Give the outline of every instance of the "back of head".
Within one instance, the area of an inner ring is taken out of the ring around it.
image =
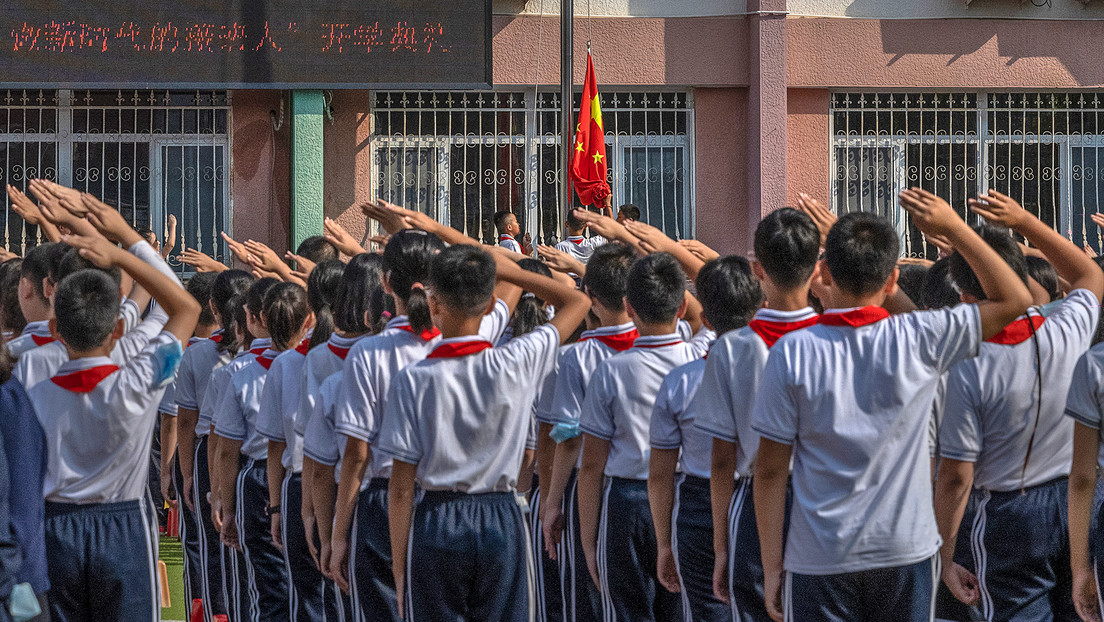
[[[307,286],[307,296],[309,305],[315,314],[315,324],[310,343],[311,348],[327,341],[332,333],[334,326],[333,308],[342,284],[342,279],[345,269],[345,264],[336,259],[330,259],[317,264],[308,277]]]
[[[1008,229],[984,224],[974,227],[977,233],[1013,270],[1023,283],[1027,285],[1027,266],[1022,252],[1017,243],[1012,237]],[[983,289],[973,270],[963,257],[956,252],[950,256],[950,274],[960,292],[973,297],[980,301],[987,298]]]
[[[222,352],[235,352],[239,346],[234,329],[234,314],[232,303],[236,301],[239,305],[244,303],[244,295],[255,280],[251,274],[242,270],[232,269],[220,272],[215,278],[211,288],[211,303],[218,312],[221,318],[221,324],[223,331],[218,344],[218,350]]]
[[[211,293],[217,274],[210,272],[205,273],[198,273],[189,279],[185,287],[188,292],[201,305],[201,311],[198,322],[199,325],[212,325],[215,321],[214,316],[210,308]]]
[[[69,275],[80,271],[89,270],[95,270],[100,271],[107,275],[115,284],[115,291],[118,298],[120,292],[122,281],[122,273],[120,269],[116,267],[108,268],[101,268],[79,254],[79,250],[74,248],[69,248],[65,254],[57,268],[56,273],[59,282]]]
[[[255,281],[249,288],[245,294],[245,307],[247,311],[257,318],[261,318],[264,311],[264,301],[268,291],[281,282],[278,279],[267,277]]]
[[[747,325],[763,302],[763,294],[759,282],[752,273],[750,263],[745,258],[738,256],[727,256],[710,261],[701,269],[695,282],[698,298],[702,305],[704,315],[718,336]]]
[[[793,208],[782,208],[768,214],[757,226],[754,239],[755,257],[771,281],[780,288],[791,290],[806,284],[814,271],[820,249],[820,235],[816,226],[808,215]]]
[[[624,220],[639,221],[641,217],[641,211],[639,207],[633,204],[623,204],[618,209],[618,220]]]
[[[306,291],[296,283],[278,283],[269,289],[263,297],[263,314],[274,349],[283,351],[299,345],[294,341],[310,312]]]
[[[445,244],[435,235],[421,230],[407,229],[392,236],[385,247],[383,255],[383,268],[395,297],[405,305],[408,319],[413,328],[418,331],[427,330],[433,325],[425,295],[424,286],[429,280],[430,268],[435,256],[445,249]]]
[[[120,301],[118,284],[100,270],[81,270],[68,275],[60,281],[54,296],[54,305],[58,334],[71,349],[80,352],[86,352],[102,346],[111,334],[118,320]]]
[[[628,275],[637,258],[635,253],[629,246],[619,243],[608,243],[595,249],[587,264],[587,271],[583,278],[583,285],[586,292],[605,308],[614,312],[623,312]]]
[[[301,243],[297,249],[296,254],[313,263],[318,264],[324,261],[338,258],[338,253],[336,248],[322,236],[316,235],[307,238]]]
[[[494,295],[495,284],[497,271],[494,259],[487,253],[476,247],[468,245],[454,245],[438,253],[433,259],[430,267],[428,282],[434,296],[438,301],[457,313],[470,317],[482,315]]]
[[[48,277],[54,286],[58,284],[63,276],[60,272],[64,260],[72,248],[68,244],[62,243],[54,243],[48,247],[46,258],[48,266]]]
[[[516,307],[511,319],[511,333],[514,338],[530,333],[536,328],[548,322],[548,315],[544,307],[545,301],[530,292],[525,292]],[[519,260],[517,265],[524,270],[552,278],[552,273],[543,262],[530,258]]]
[[[511,219],[516,217],[510,210],[501,210],[494,213],[493,221],[497,231],[501,234],[505,232],[505,228]]]
[[[46,297],[43,288],[43,282],[51,277],[51,267],[52,259],[59,244],[55,243],[44,243],[30,249],[23,259],[20,269],[20,276],[28,280],[35,295],[45,302]]]
[[[231,297],[227,304],[224,317],[229,319],[223,323],[227,330],[219,344],[219,350],[225,352],[235,352],[239,350],[249,350],[255,337],[248,328],[246,305],[246,294]],[[240,331],[242,338],[241,343],[237,343],[237,335]],[[227,343],[238,344],[236,348],[229,347]]]
[[[579,231],[583,229],[586,223],[575,216],[573,209],[569,209],[566,218],[566,224],[571,231]]]
[[[361,253],[352,258],[346,266],[342,278],[333,306],[333,319],[336,328],[344,332],[359,334],[368,332],[374,327],[368,325],[365,320],[366,315],[370,313],[370,306],[374,295],[380,290],[383,271],[383,259],[379,254]]]
[[[950,257],[945,257],[940,259],[928,268],[924,281],[921,301],[914,301],[919,307],[931,310],[956,306],[960,301],[960,296],[950,275]]]
[[[840,290],[848,294],[860,296],[873,294],[883,287],[895,269],[899,251],[899,241],[895,230],[889,221],[877,215],[865,212],[853,212],[840,217],[828,234],[825,245],[825,259],[832,279]]]
[[[18,298],[18,286],[21,275],[21,267],[23,260],[19,258],[14,258],[0,264],[0,328],[17,333],[23,330],[27,323],[22,311]]]
[[[1063,296],[1059,279],[1056,271],[1049,261],[1041,257],[1033,256],[1026,256],[1025,259],[1028,275],[1040,285],[1046,291],[1051,302],[1058,300]]]
[[[678,262],[671,254],[663,252],[649,255],[636,261],[628,275],[626,290],[626,299],[639,320],[648,324],[662,324],[675,321],[685,297],[687,277]]]
[[[923,299],[923,290],[928,268],[920,265],[912,264],[903,264],[898,267],[899,271],[898,284],[899,287],[917,307],[922,307]]]

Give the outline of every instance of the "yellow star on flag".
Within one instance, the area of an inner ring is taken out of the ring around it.
[[[581,141],[577,143],[576,148],[577,151],[581,152],[585,151],[584,143]]]
[[[594,163],[596,164],[604,158],[604,156],[600,153],[596,153],[593,155]]]

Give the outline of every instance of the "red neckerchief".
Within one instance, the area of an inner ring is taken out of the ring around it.
[[[31,334],[31,337],[36,346],[42,346],[46,345],[55,341],[53,337],[42,336]]]
[[[499,238],[500,243],[506,240],[510,240],[515,242],[516,244],[516,240],[513,236],[506,234],[501,234]]]
[[[262,347],[258,348],[254,348],[250,350],[249,349],[249,353],[253,355],[258,356],[262,355],[269,348],[265,347]]]
[[[819,316],[818,323],[829,326],[858,328],[889,318],[889,313],[883,307],[868,306],[840,313],[825,313]]]
[[[210,339],[217,344],[220,343],[223,337],[222,333],[211,335]]]
[[[345,347],[341,347],[337,346],[332,343],[328,343],[328,348],[336,355],[342,360],[345,360],[351,348]]]
[[[639,331],[635,328],[629,331],[617,334],[607,335],[592,335],[581,338],[580,341],[597,340],[605,345],[618,352],[623,352],[631,348],[636,340],[639,336]]]
[[[582,236],[569,236],[567,240],[578,246],[582,244],[586,239]]]
[[[1016,345],[1022,343],[1030,338],[1034,331],[1041,327],[1045,320],[1044,316],[1032,315],[1030,318],[1026,317],[1019,318],[1007,326],[995,335],[985,340],[986,342],[1001,345]]]
[[[782,322],[764,319],[753,319],[748,323],[748,327],[761,337],[769,349],[784,335],[790,332],[812,326],[818,323],[818,317],[815,315],[809,318],[793,322]]]
[[[485,340],[479,339],[479,340],[456,342],[448,342],[438,345],[427,357],[428,359],[453,358],[463,357],[477,353],[492,347],[491,343]]]
[[[439,329],[434,326],[429,329],[424,329],[419,332],[415,332],[414,328],[409,323],[393,326],[396,328],[418,336],[424,341],[429,341],[435,338],[441,334]]]
[[[270,358],[262,355],[258,355],[256,360],[265,370],[269,370],[274,360],[274,357]]]
[[[309,352],[310,348],[310,339],[309,337],[302,340],[299,345],[295,348],[296,352],[297,352],[305,356]]]
[[[77,393],[89,393],[104,379],[120,369],[115,365],[101,365],[52,377],[51,381],[62,388]]]

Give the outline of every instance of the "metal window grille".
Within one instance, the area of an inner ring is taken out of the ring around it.
[[[182,268],[177,255],[184,247],[195,248],[221,259],[227,254],[218,232],[230,229],[229,164],[230,99],[227,92],[124,90],[96,91],[47,90],[29,91],[0,91],[0,177],[23,190],[31,178],[41,177],[86,191],[117,207],[134,227],[152,229],[162,240],[168,215],[175,215],[178,222],[176,248],[169,263]],[[3,244],[15,253],[41,242],[41,234],[12,211],[5,195],[2,226]]]
[[[497,239],[492,217],[497,210],[511,210],[518,216],[522,229],[539,241],[550,244],[563,237],[564,210],[560,209],[560,100],[557,93],[530,89],[522,91],[466,92],[377,92],[374,96],[374,123],[370,141],[373,154],[373,188],[377,197],[427,213],[485,242],[492,243]],[[694,230],[692,166],[693,106],[690,92],[614,92],[601,94],[613,204],[632,203],[640,207],[643,219],[677,238],[692,237]],[[573,105],[577,110],[581,95],[576,93]]]
[[[1079,245],[1087,244],[1100,253],[1104,239],[1089,217],[1098,210],[1104,194],[1104,107],[1098,93],[834,93],[832,119],[834,176],[832,202],[837,214],[860,210],[883,214],[893,221],[901,237],[904,255],[934,257],[937,249],[926,243],[897,202],[898,191],[916,185],[940,195],[972,223],[978,220],[967,212],[966,200],[992,188],[1010,195],[1035,215]]]

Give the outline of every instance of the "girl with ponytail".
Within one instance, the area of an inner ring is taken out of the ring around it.
[[[315,315],[315,325],[310,336],[309,349],[313,349],[318,345],[326,343],[334,329],[333,309],[341,287],[343,274],[347,266],[335,258],[319,263],[310,273],[307,280],[307,292],[309,304]]]

